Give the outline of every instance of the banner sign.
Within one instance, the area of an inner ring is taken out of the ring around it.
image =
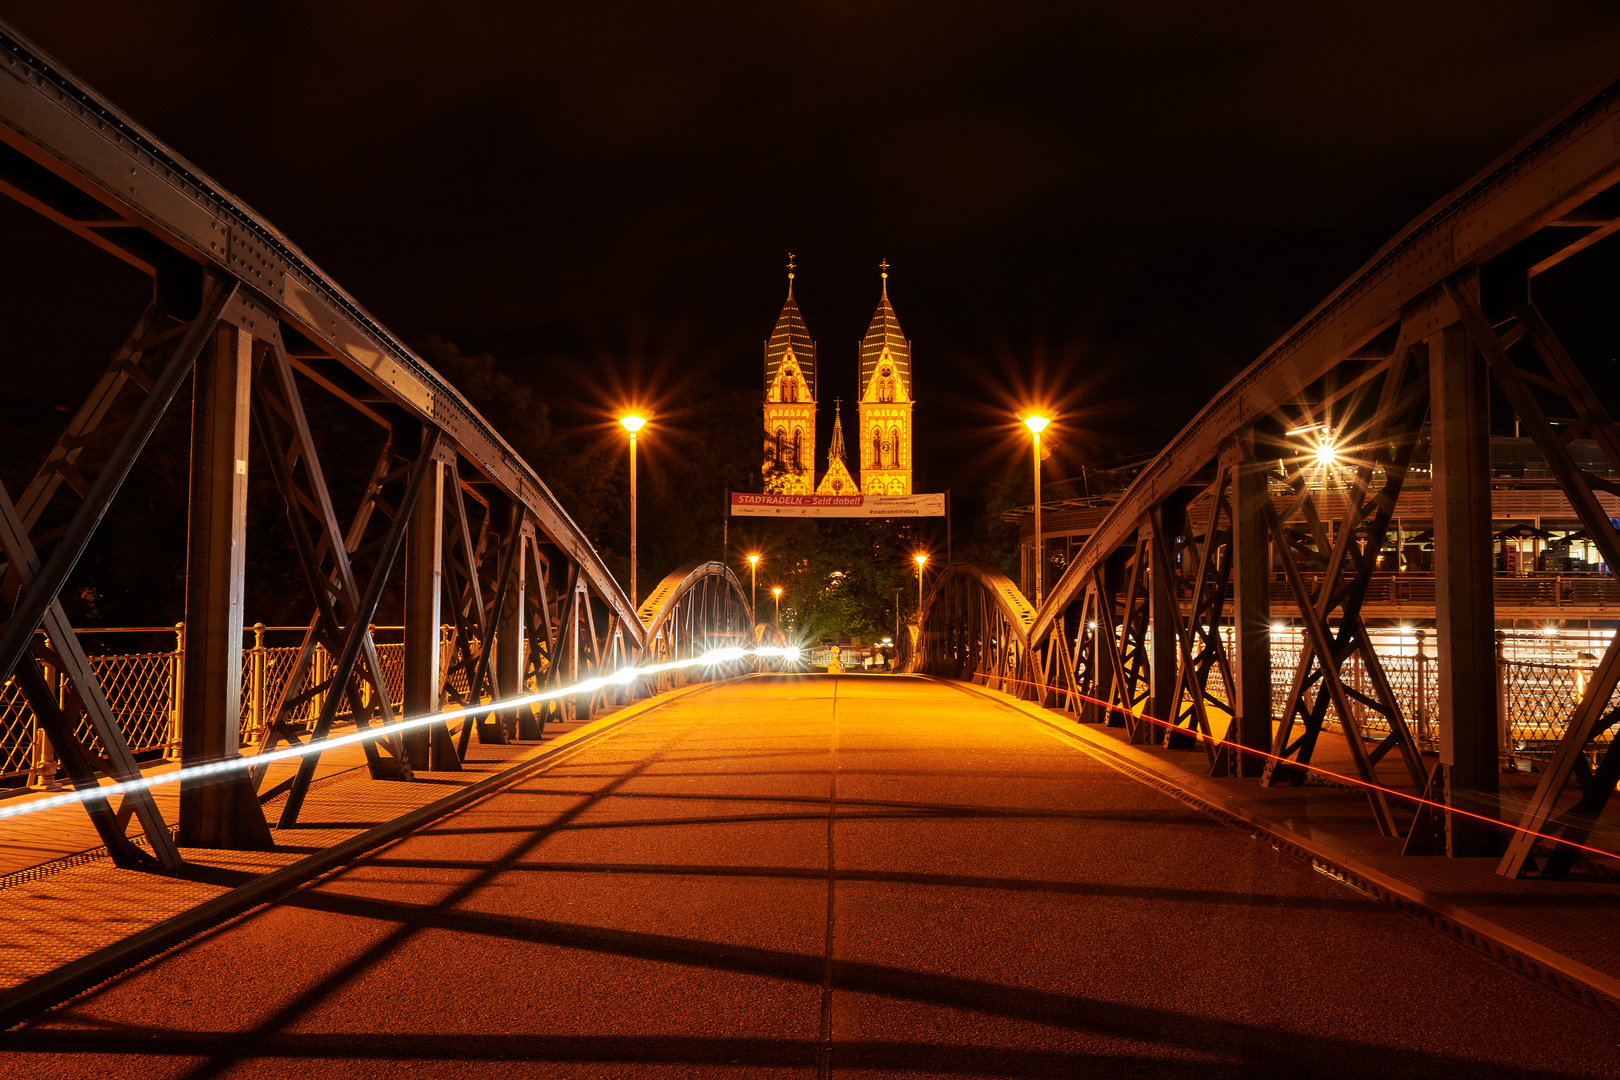
[[[945,493],[902,495],[781,495],[732,492],[730,496],[730,513],[734,516],[793,517],[858,517],[877,518],[945,516]]]

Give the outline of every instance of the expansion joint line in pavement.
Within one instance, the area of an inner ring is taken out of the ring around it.
[[[826,848],[827,855],[826,924],[823,977],[820,999],[820,1036],[817,1059],[818,1079],[825,1080],[831,1076],[832,1037],[831,1024],[835,935],[835,899],[836,877],[835,826],[836,821],[838,752],[837,701],[839,682],[835,677],[829,716],[829,790],[827,803]]]

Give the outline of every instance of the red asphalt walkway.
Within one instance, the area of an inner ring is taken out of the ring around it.
[[[948,684],[903,677],[760,677],[689,692],[581,745],[553,766],[0,1036],[7,1075],[35,1077],[527,1076],[1170,1077],[1547,1077],[1620,1075],[1620,1025],[1416,922],[1107,764],[1081,740],[1012,705]]]

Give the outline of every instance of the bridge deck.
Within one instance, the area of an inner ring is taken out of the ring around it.
[[[657,1076],[667,1075],[838,1076],[1364,1076],[1614,1075],[1616,1030],[1608,1019],[1519,976],[1104,763],[1074,739],[1020,711],[952,686],[904,677],[754,678],[687,694],[583,745],[560,763],[2,1037],[19,1076],[281,1076],[296,1068],[331,1076],[436,1075]]]

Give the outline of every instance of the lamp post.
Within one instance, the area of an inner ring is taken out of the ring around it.
[[[783,590],[782,586],[776,586],[771,589],[775,603],[775,624],[780,630],[780,600]]]
[[[751,607],[755,612],[755,617],[757,621],[757,565],[761,557],[758,553],[747,554],[747,560],[750,564],[751,576]]]
[[[1038,414],[1032,414],[1022,419],[1032,434],[1034,494],[1034,600],[1037,607],[1041,604],[1043,592],[1044,553],[1041,515],[1042,511],[1040,487],[1041,481],[1041,433],[1050,423],[1049,418]]]
[[[920,632],[922,617],[923,593],[923,569],[929,557],[926,553],[919,553],[913,556],[917,566],[918,584],[918,624]]]
[[[620,417],[619,422],[629,432],[630,542],[630,597],[633,607],[638,607],[637,573],[637,435],[648,421],[635,413]]]

